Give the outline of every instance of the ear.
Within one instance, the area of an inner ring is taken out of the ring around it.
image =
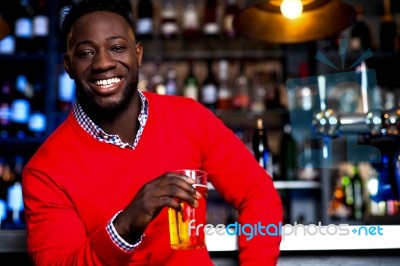
[[[137,67],[140,68],[142,64],[143,48],[142,43],[138,42],[136,45],[135,49],[136,53],[137,61]]]
[[[64,68],[67,73],[72,80],[73,78],[73,77],[71,69],[72,69],[71,65],[71,61],[70,57],[66,52],[64,55]]]

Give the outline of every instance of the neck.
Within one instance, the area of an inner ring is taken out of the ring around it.
[[[122,141],[126,143],[133,144],[139,127],[138,117],[140,112],[141,106],[141,102],[137,90],[128,104],[122,111],[116,113],[110,114],[101,114],[91,111],[84,110],[96,125],[97,125],[108,134],[118,135]]]

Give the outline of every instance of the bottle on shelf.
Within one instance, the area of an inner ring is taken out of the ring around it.
[[[355,5],[355,7],[357,14],[356,21],[353,26],[350,32],[350,40],[349,44],[351,51],[356,52],[364,51],[370,48],[372,48],[372,43],[371,30],[365,19],[363,6],[360,3]]]
[[[139,0],[137,7],[136,31],[136,35],[137,35],[139,39],[142,38],[150,38],[153,36],[154,28],[154,8],[152,0]]]
[[[218,96],[217,109],[220,110],[227,110],[231,109],[232,98],[232,94],[231,89],[229,86],[229,74],[228,72],[229,68],[228,61],[222,58],[219,62],[219,72],[218,70],[219,82]]]
[[[45,101],[44,102],[45,96],[43,85],[42,81],[37,80],[34,84],[34,95],[31,100],[31,104],[32,110],[29,117],[28,124],[28,131],[30,136],[38,138],[44,136],[46,131],[47,122],[47,118],[44,111]]]
[[[232,100],[232,104],[234,109],[239,110],[246,110],[246,112],[249,108],[250,102],[250,97],[248,85],[248,79],[245,72],[244,68],[244,64],[245,63],[241,62],[239,71],[239,75],[236,79],[235,90]]]
[[[9,34],[1,40],[0,41],[0,54],[8,55],[12,55],[15,54],[15,38],[13,34]]]
[[[154,71],[150,79],[150,90],[157,93],[158,94],[165,95],[166,93],[166,87],[163,73],[161,71],[161,58],[157,57],[153,63],[153,71]]]
[[[218,1],[212,0],[206,0],[205,3],[204,9],[203,30],[203,34],[206,36],[217,36],[220,32],[220,25],[218,15]]]
[[[166,86],[166,94],[169,95],[178,95],[178,89],[177,76],[177,72],[174,67],[172,63],[167,71],[165,86]]]
[[[32,52],[33,28],[33,20],[32,22],[33,11],[31,6],[29,0],[20,0],[19,4],[16,11],[16,15],[17,17],[15,21],[14,31],[16,46],[16,51],[20,54],[24,55]]]
[[[189,64],[188,72],[186,77],[184,81],[183,94],[184,97],[191,98],[197,101],[199,101],[199,96],[200,92],[199,83],[197,77],[195,76],[194,69],[194,65],[193,60],[189,60],[188,64]]]
[[[185,0],[185,6],[183,11],[182,22],[182,33],[184,38],[188,39],[192,39],[198,37],[200,34],[200,19],[198,6],[196,2],[198,2],[195,0]]]
[[[22,74],[17,76],[14,96],[11,105],[11,130],[13,137],[23,138],[27,137],[29,116],[31,107],[30,104],[30,100],[28,96],[31,92],[32,86],[28,81],[26,76]]]
[[[262,80],[262,77],[260,77],[264,74],[260,72],[257,72],[253,74],[251,87],[251,90],[250,111],[254,114],[258,114],[259,115],[264,113],[266,109],[265,103],[266,89],[265,84]]]
[[[74,82],[65,71],[66,70],[62,70],[59,75],[58,78],[57,104],[57,107],[58,111],[63,112],[68,112],[71,108],[73,103],[74,103],[76,96],[76,87]]]
[[[162,37],[167,38],[175,38],[179,36],[179,30],[178,17],[177,19],[178,14],[177,13],[176,0],[163,0],[163,7],[161,11],[161,24],[160,29]]]
[[[33,36],[34,48],[37,54],[43,54],[46,52],[47,48],[47,42],[49,34],[49,18],[47,14],[46,5],[46,1],[44,0],[37,0],[36,4],[35,11],[33,18]]]
[[[391,0],[383,0],[384,13],[381,19],[379,30],[380,50],[386,52],[393,52],[398,51],[398,47],[397,30],[397,26],[394,20],[394,18],[391,12]]]
[[[218,100],[218,88],[219,86],[212,69],[212,60],[210,59],[208,60],[207,61],[207,76],[202,85],[201,90],[201,102],[210,110],[215,112],[217,108]]]
[[[281,146],[280,163],[280,175],[282,180],[296,180],[296,172],[298,168],[297,161],[298,157],[297,144],[292,135],[292,130],[288,114],[286,114],[283,119],[284,123],[283,130],[283,134],[281,139],[281,143],[280,148]]]
[[[0,210],[0,229],[4,229],[7,223],[8,217],[7,193],[8,189],[14,181],[15,180],[15,176],[11,166],[8,160],[0,155]]]
[[[318,163],[318,159],[313,152],[313,146],[315,145],[314,140],[305,140],[302,146],[299,146],[298,169],[297,174],[297,178],[301,180],[315,180],[319,178],[319,172],[317,167]]]
[[[364,216],[365,207],[364,192],[364,183],[361,177],[359,172],[359,168],[357,164],[356,163],[353,167],[353,175],[351,179],[351,183],[353,192],[354,204],[354,211],[353,215],[354,219],[358,220],[362,220]]]
[[[12,100],[11,89],[11,85],[8,81],[4,81],[1,87],[0,96],[0,138],[4,139],[10,137],[11,117],[11,110]]]
[[[11,218],[7,227],[10,229],[22,229],[25,227],[24,222],[24,217],[23,212],[24,208],[22,190],[21,182],[22,180],[22,172],[24,164],[24,159],[22,155],[16,155],[14,162],[14,174],[15,178],[11,185],[7,188],[7,202],[9,213],[9,217]]]
[[[252,146],[254,155],[261,167],[263,167],[268,173],[272,178],[273,176],[273,156],[269,149],[268,142],[267,132],[265,128],[264,127],[262,118],[258,118],[256,127],[253,133],[252,142]]]
[[[400,210],[399,199],[396,194],[397,188],[396,183],[396,177],[398,169],[396,164],[398,160],[396,156],[392,156],[388,154],[383,154],[381,158],[381,162],[373,165],[374,169],[376,170],[373,175],[369,179],[367,185],[370,201],[370,211],[371,215],[378,216],[392,216],[398,214]]]
[[[235,16],[239,11],[239,7],[237,1],[238,0],[227,0],[225,5],[225,9],[224,9],[222,22],[223,32],[226,36],[231,37],[235,37],[236,35],[235,28],[234,30],[233,24],[233,20]]]
[[[271,110],[278,109],[282,107],[281,103],[280,92],[280,83],[277,72],[270,72],[272,73],[267,73],[263,76],[265,77],[262,81],[265,85],[266,83],[265,103],[266,109]]]
[[[341,220],[345,220],[345,221],[349,219],[351,215],[351,213],[346,203],[345,198],[345,192],[344,190],[341,175],[340,177],[336,179],[336,182],[332,197],[329,203],[327,211],[328,215],[333,219]]]

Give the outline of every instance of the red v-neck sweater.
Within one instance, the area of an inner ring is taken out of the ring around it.
[[[217,118],[211,112],[195,101],[180,97],[158,95],[150,93],[145,93],[149,103],[149,118],[136,149],[123,148],[97,141],[82,129],[71,113],[66,120],[43,144],[24,169],[22,182],[27,224],[28,251],[36,265],[181,265],[212,265],[208,252],[205,248],[185,251],[171,250],[169,242],[168,219],[166,207],[147,227],[143,241],[137,248],[130,252],[123,251],[112,241],[106,230],[106,225],[114,215],[128,204],[143,185],[168,171],[186,168],[201,168],[209,173],[209,180],[224,198],[229,203],[239,210],[239,222],[253,224],[260,222],[264,225],[272,223],[277,225],[282,219],[281,201],[270,178],[259,165],[241,141]],[[279,254],[280,236],[257,236],[246,242],[245,236],[239,237],[239,245],[241,265],[275,265]]]

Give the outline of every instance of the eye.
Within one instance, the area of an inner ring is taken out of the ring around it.
[[[93,53],[93,52],[89,50],[84,50],[79,52],[78,53],[78,57],[81,58],[86,58],[94,54]]]
[[[126,50],[125,46],[119,45],[115,46],[113,46],[111,50],[115,52],[122,52]]]

